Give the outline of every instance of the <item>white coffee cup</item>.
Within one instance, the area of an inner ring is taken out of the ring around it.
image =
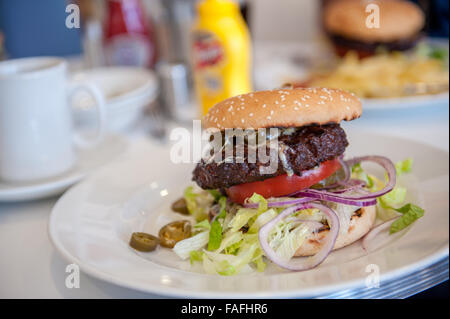
[[[0,180],[15,182],[33,181],[59,175],[71,169],[76,164],[76,147],[84,148],[96,146],[103,139],[106,115],[104,97],[97,87],[91,84],[82,84],[68,83],[66,71],[67,65],[64,59],[53,57],[33,57],[0,62]],[[97,134],[93,137],[87,138],[74,130],[72,120],[72,111],[69,102],[71,95],[80,90],[84,90],[93,96],[96,101],[98,120]]]

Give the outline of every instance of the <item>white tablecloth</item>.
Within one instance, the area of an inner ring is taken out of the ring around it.
[[[52,208],[58,198],[53,198],[34,202],[10,204],[0,203],[0,298],[127,298],[156,297],[116,286],[110,284],[82,274],[80,280],[80,288],[67,289],[65,283],[67,262],[62,259],[52,246],[49,240],[47,230],[47,223]],[[431,108],[395,111],[367,112],[361,119],[345,124],[346,131],[354,131],[363,130],[388,136],[394,136],[417,140],[448,151],[449,145],[449,121],[448,104]],[[130,136],[143,135],[138,130]]]

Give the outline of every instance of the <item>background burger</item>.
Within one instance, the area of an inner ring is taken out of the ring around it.
[[[413,48],[418,42],[421,37],[421,32],[425,23],[425,16],[421,9],[413,3],[401,0],[377,0],[373,1],[355,0],[341,0],[337,1],[333,1],[326,5],[323,15],[323,21],[325,30],[328,36],[334,45],[337,54],[343,56],[349,51],[356,51],[362,57],[373,55],[377,50],[381,48],[388,51],[404,51]],[[379,6],[380,10],[380,28],[367,28],[366,23],[369,13],[365,11],[368,4],[375,4]]]

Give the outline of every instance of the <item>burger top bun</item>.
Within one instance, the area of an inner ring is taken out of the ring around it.
[[[333,250],[335,250],[349,245],[363,237],[373,226],[376,216],[376,210],[375,206],[370,206],[359,209],[352,217],[347,231],[338,235]],[[316,234],[312,234],[306,238],[304,243],[299,247],[294,256],[308,256],[315,255],[322,248],[325,237],[329,234],[329,230],[325,230]]]
[[[260,91],[229,98],[213,106],[203,120],[203,124],[206,129],[214,128],[221,130],[228,128],[254,129],[272,127],[299,127],[314,124],[320,124],[338,123],[344,120],[352,120],[361,116],[362,110],[361,101],[354,95],[337,89],[313,88],[297,88],[293,89],[284,89],[265,91]]]
[[[425,18],[423,12],[417,5],[407,1],[399,0],[377,0],[373,1],[357,0],[342,0],[335,1],[326,6],[324,13],[324,24],[327,31],[333,34],[343,36],[350,39],[358,40],[364,42],[390,42],[409,38],[417,34],[423,27],[425,22]],[[380,28],[367,28],[366,21],[370,13],[366,12],[366,7],[370,4],[375,4],[379,6],[380,10]]]

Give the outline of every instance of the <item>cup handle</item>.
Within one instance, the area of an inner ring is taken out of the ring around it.
[[[84,137],[78,132],[75,133],[74,138],[74,142],[77,147],[82,148],[91,148],[101,143],[104,138],[106,130],[106,104],[104,96],[102,92],[98,88],[98,87],[91,83],[71,83],[69,90],[69,100],[77,92],[81,91],[85,91],[89,93],[94,99],[96,103],[95,106],[98,120],[97,121],[97,134],[93,137]]]

